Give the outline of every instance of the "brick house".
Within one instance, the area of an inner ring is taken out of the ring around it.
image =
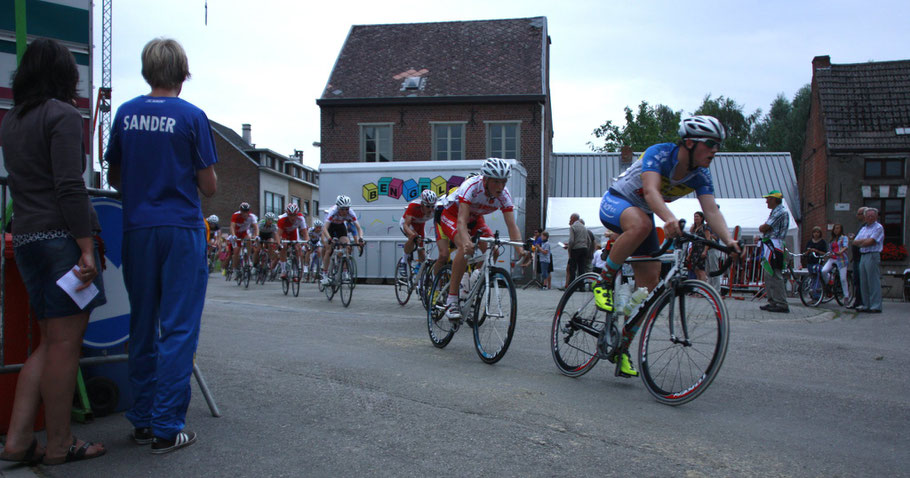
[[[806,242],[814,225],[829,231],[833,223],[842,223],[846,232],[856,232],[860,226],[854,218],[855,209],[863,205],[879,209],[881,222],[885,229],[885,243],[900,245],[907,243],[908,210],[907,206],[908,162],[910,155],[910,60],[848,64],[832,64],[829,56],[817,56],[812,61],[811,105],[804,150],[799,173],[803,213],[802,242]],[[883,270],[901,263],[883,261]]]
[[[333,68],[322,96],[317,100],[321,113],[321,163],[480,159],[494,157],[520,160],[528,173],[526,230],[531,231],[544,222],[543,199],[553,135],[549,89],[549,40],[545,17],[517,19],[384,25],[353,25]],[[342,192],[326,191],[330,195]]]
[[[302,151],[288,157],[265,148],[257,148],[251,141],[251,126],[243,124],[243,137],[231,129],[214,121],[210,121],[214,134],[216,150],[220,161],[215,166],[218,177],[218,192],[213,198],[202,198],[203,213],[207,216],[213,214],[219,216],[222,227],[229,225],[229,219],[243,201],[250,203],[252,211],[261,218],[266,212],[274,212],[279,216],[287,203],[297,202],[310,225],[318,215],[319,199],[318,182],[318,171],[302,164]]]

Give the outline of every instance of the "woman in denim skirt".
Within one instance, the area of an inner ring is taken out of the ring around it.
[[[14,215],[12,230],[15,259],[28,293],[30,305],[40,325],[40,344],[27,359],[19,375],[6,444],[0,456],[2,460],[32,463],[42,460],[47,466],[102,456],[106,451],[105,446],[77,439],[71,434],[70,417],[82,340],[92,309],[106,303],[100,271],[100,259],[94,237],[101,229],[82,177],[86,165],[82,114],[73,106],[77,93],[78,72],[73,55],[59,43],[48,39],[36,39],[28,46],[13,80],[14,107],[5,116],[0,132]],[[99,291],[85,307],[79,307],[56,282],[72,270],[81,283],[79,290],[95,285]],[[39,445],[35,437],[33,426],[41,401],[45,404],[46,447]]]

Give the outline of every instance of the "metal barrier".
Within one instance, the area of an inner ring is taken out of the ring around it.
[[[6,310],[6,270],[7,270],[5,233],[8,219],[6,215],[7,210],[8,182],[7,178],[0,176],[0,222],[3,228],[3,239],[0,243],[0,374],[18,372],[24,364],[7,364],[5,354],[6,336],[5,332]],[[215,402],[200,370],[194,360],[193,373],[213,416],[220,418],[221,414]],[[128,361],[128,353],[102,356],[80,358],[80,366],[96,365]],[[33,352],[34,343],[31,331],[36,320],[29,309],[27,321],[27,357]],[[117,191],[88,188],[89,196],[94,197],[105,197],[119,200],[120,195]]]

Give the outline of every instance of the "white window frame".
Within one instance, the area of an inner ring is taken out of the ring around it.
[[[367,149],[366,128],[388,128],[389,136],[388,143],[388,161],[393,161],[394,129],[394,123],[358,123],[360,130],[359,134],[360,140],[360,162],[386,162],[378,160],[381,152],[372,153],[377,155],[375,160],[368,160],[367,155]],[[378,144],[378,139],[376,141]]]
[[[432,160],[462,160],[466,158],[465,145],[466,141],[466,129],[467,121],[461,121],[457,122],[455,121],[431,121]],[[437,145],[437,128],[441,126],[449,127],[453,126],[457,126],[461,127],[460,152],[462,157],[458,158],[452,158],[451,144],[452,142],[450,133],[447,138],[447,142],[449,145],[449,149],[446,153],[446,159],[440,159],[437,157],[439,152]]]
[[[503,120],[501,121],[484,121],[486,128],[486,147],[487,157],[496,157],[504,159],[511,159],[520,160],[521,152],[521,120]],[[496,126],[510,126],[515,126],[516,131],[515,134],[515,157],[510,157],[505,154],[505,135],[502,136],[499,148],[499,152],[494,152],[495,148],[493,142],[492,128]]]
[[[285,205],[285,197],[283,194],[271,192],[266,190],[264,193],[264,213],[273,212],[277,215],[283,214]],[[280,205],[276,212],[274,206],[274,199],[270,201],[270,196],[272,198],[276,198],[280,199]]]

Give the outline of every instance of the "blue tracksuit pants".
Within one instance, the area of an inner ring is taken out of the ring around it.
[[[123,274],[131,309],[129,355],[129,375],[136,401],[126,415],[135,428],[150,427],[155,435],[164,439],[172,439],[184,428],[185,418],[191,395],[190,378],[193,370],[193,360],[197,345],[208,277],[205,253],[206,243],[204,229],[194,229],[162,226],[124,232],[123,259]]]

